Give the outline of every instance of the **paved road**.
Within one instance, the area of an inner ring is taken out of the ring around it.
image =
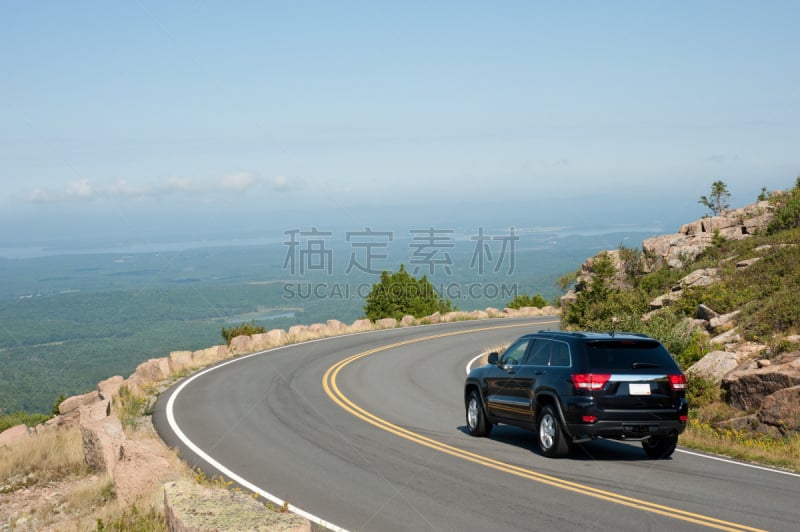
[[[185,460],[203,467],[210,477],[220,472],[265,496],[271,494],[327,522],[330,527],[361,531],[452,530],[698,530],[702,529],[795,531],[800,529],[800,476],[737,464],[679,451],[670,460],[648,460],[638,444],[600,441],[582,445],[568,459],[554,460],[541,456],[531,433],[511,427],[496,427],[490,438],[474,438],[465,433],[462,391],[466,362],[486,348],[513,340],[524,332],[558,326],[549,319],[475,321],[383,331],[299,344],[229,361],[179,383],[159,399],[153,418],[162,437],[170,446],[178,446]]]

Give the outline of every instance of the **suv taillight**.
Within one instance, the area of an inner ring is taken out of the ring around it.
[[[671,375],[668,376],[672,390],[677,391],[686,390],[686,380],[685,376],[681,374]]]
[[[595,374],[589,373],[587,374],[571,374],[572,381],[576,389],[587,390],[601,390],[609,380],[611,376],[610,374]]]

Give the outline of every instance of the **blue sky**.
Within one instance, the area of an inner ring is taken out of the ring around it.
[[[736,207],[754,201],[761,187],[788,188],[800,173],[800,2],[691,1],[683,2],[459,2],[5,2],[0,5],[0,240],[70,239],[88,235],[132,235],[176,232],[282,231],[315,223],[381,230],[383,224],[447,225],[471,220],[521,226],[608,223],[665,223],[667,230],[704,214],[696,199],[718,178],[727,183]]]

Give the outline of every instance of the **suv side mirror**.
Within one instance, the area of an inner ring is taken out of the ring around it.
[[[499,360],[499,355],[497,352],[493,352],[488,355],[488,364],[493,365],[497,365],[497,364]]]

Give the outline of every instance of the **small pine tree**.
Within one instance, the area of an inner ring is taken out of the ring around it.
[[[436,292],[426,276],[418,279],[409,274],[401,263],[399,271],[392,273],[385,271],[381,274],[381,281],[373,285],[371,291],[367,296],[364,308],[365,315],[368,319],[375,320],[386,318],[402,319],[404,315],[411,315],[418,318],[438,312],[447,312],[451,310],[451,304],[449,300],[442,299]]]
[[[701,196],[698,202],[708,208],[711,212],[713,216],[717,216],[721,214],[730,207],[729,200],[731,195],[727,188],[727,186],[723,181],[719,180],[712,183],[710,196]]]

